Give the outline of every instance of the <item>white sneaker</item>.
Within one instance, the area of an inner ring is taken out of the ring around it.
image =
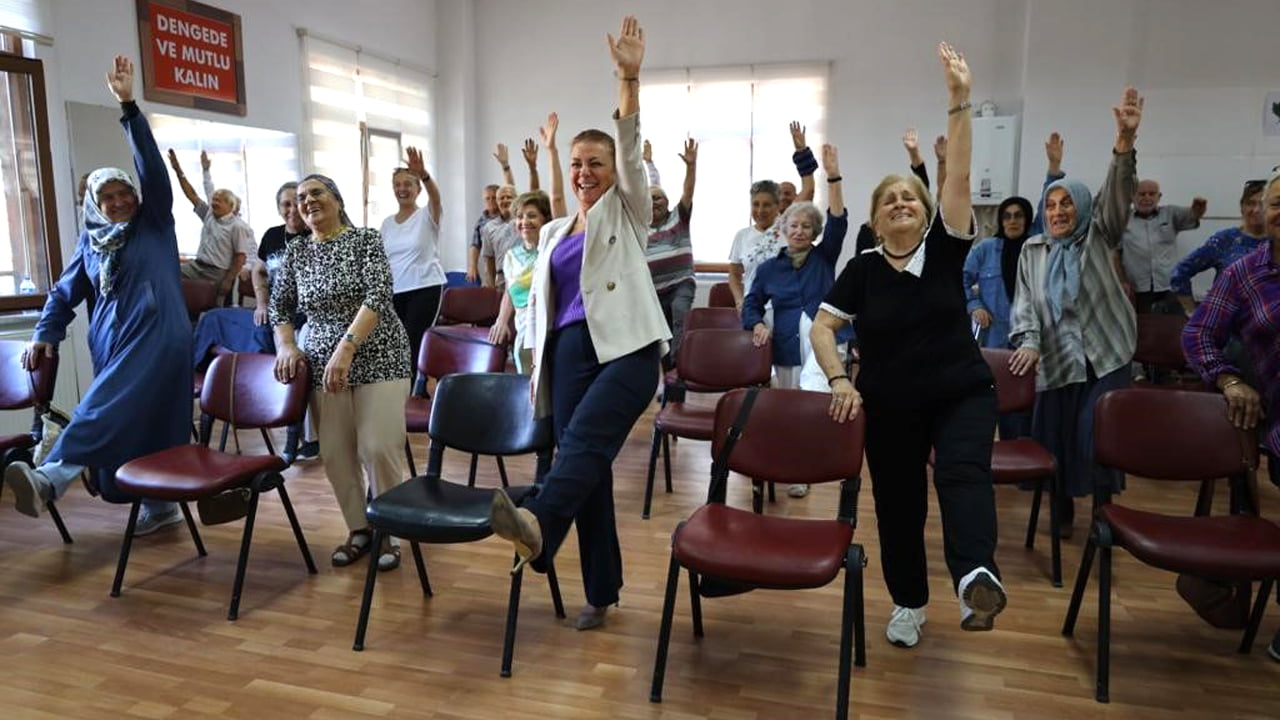
[[[970,631],[987,631],[993,628],[994,618],[1006,607],[1007,597],[1002,585],[992,572],[984,567],[979,567],[967,574],[959,583],[958,592],[961,609],[961,628]]]
[[[896,605],[894,609],[886,629],[886,637],[890,643],[900,647],[909,648],[919,643],[922,626],[927,622],[925,607],[915,608],[908,608]]]
[[[155,532],[166,526],[182,523],[185,518],[177,504],[172,504],[168,512],[153,515],[145,505],[141,510],[133,533],[134,537],[144,536]]]
[[[4,481],[13,493],[15,498],[15,509],[28,517],[39,518],[41,510],[48,501],[54,499],[55,493],[53,485],[48,478],[25,462],[17,461],[7,466],[4,473]]]
[[[807,484],[791,484],[788,488],[787,493],[790,498],[805,498],[809,493],[811,487]]]

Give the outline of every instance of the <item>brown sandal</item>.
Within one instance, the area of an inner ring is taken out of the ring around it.
[[[367,529],[362,529],[350,533],[345,543],[335,548],[331,555],[331,564],[336,567],[344,567],[354,563],[370,550],[372,542],[371,532]],[[355,543],[356,537],[363,537],[365,541],[361,544]]]
[[[387,571],[395,569],[399,567],[401,560],[401,548],[397,545],[388,547],[382,550],[378,557],[377,562],[379,571]]]

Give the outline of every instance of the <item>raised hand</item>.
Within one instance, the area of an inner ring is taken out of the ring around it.
[[[536,166],[538,150],[538,146],[532,138],[527,138],[524,142],[522,150],[522,154],[527,165]]]
[[[698,146],[697,142],[691,138],[685,140],[684,148],[684,152],[678,155],[687,166],[691,167],[696,165]],[[646,146],[648,144],[646,140]]]
[[[1052,132],[1045,143],[1045,150],[1051,174],[1059,171],[1063,159],[1064,145],[1064,141],[1061,135],[1057,132]]]
[[[832,144],[828,143],[822,146],[822,160],[823,170],[828,178],[835,178],[840,176],[838,153],[836,146]]]
[[[1198,219],[1203,217],[1207,210],[1207,198],[1196,196],[1193,200],[1190,207],[1193,215]]]
[[[918,133],[915,128],[908,128],[905,132],[902,138],[903,145],[907,152],[913,155],[917,154],[919,150]]]
[[[936,158],[940,162],[945,162],[947,145],[947,139],[945,135],[938,135],[935,140],[933,146]]]
[[[117,55],[114,59],[113,66],[106,74],[106,82],[109,89],[118,102],[129,102],[133,100],[134,65],[128,58],[122,55]]]
[[[652,147],[650,141],[646,139],[643,141],[642,148],[642,160],[647,163],[652,163]]]
[[[938,46],[938,55],[943,66],[947,86],[953,100],[960,102],[967,100],[971,83],[971,74],[964,56],[946,42],[941,42]]]
[[[643,30],[634,16],[628,15],[623,19],[619,34],[616,40],[612,34],[607,35],[610,53],[618,73],[620,79],[636,79],[644,56],[645,44]]]
[[[558,116],[556,112],[552,112],[548,115],[546,124],[540,128],[540,133],[542,145],[550,151],[556,150],[556,135],[558,128]]]
[[[175,151],[171,147],[167,153],[169,162],[175,173],[180,174],[182,173],[181,166]]]
[[[1118,135],[1131,138],[1135,136],[1141,121],[1144,100],[1133,87],[1127,87],[1120,105],[1113,108],[1113,112],[1115,117]]]
[[[423,152],[415,146],[409,146],[406,148],[407,158],[407,169],[420,179],[425,179],[427,175],[425,164],[425,160]]]
[[[209,170],[211,166],[211,161],[206,151],[201,150],[200,160],[201,166],[203,170]]]
[[[509,160],[508,149],[506,145],[502,143],[498,143],[493,156],[499,163],[503,169],[509,168]]]
[[[801,125],[798,121],[791,121],[789,128],[795,150],[799,151],[807,147],[806,136],[806,127]]]

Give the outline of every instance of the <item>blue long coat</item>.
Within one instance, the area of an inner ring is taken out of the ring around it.
[[[129,460],[190,441],[192,407],[191,330],[182,290],[172,208],[173,195],[162,157],[147,122],[134,105],[129,105],[121,122],[132,147],[142,201],[133,221],[132,235],[118,251],[117,273],[111,295],[102,295],[99,274],[101,255],[90,246],[88,233],[81,233],[76,252],[49,294],[34,336],[36,341],[60,343],[79,303],[93,297],[88,336],[95,377],[47,459],[89,466],[95,470],[104,499],[117,502],[131,500],[114,489],[114,471]]]

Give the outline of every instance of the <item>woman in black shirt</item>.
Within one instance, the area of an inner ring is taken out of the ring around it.
[[[936,454],[934,477],[943,520],[945,557],[962,604],[962,629],[988,631],[1007,601],[994,562],[996,522],[990,463],[997,413],[993,379],[972,336],[961,279],[964,256],[971,241],[969,71],[964,58],[945,43],[938,46],[950,96],[947,154],[948,175],[937,211],[927,190],[917,177],[886,176],[873,193],[870,217],[880,243],[849,262],[824,302],[811,332],[812,346],[832,388],[831,416],[840,423],[855,416],[864,403],[868,413],[866,451],[872,479],[884,573],[895,607],[885,635],[894,644],[909,648],[918,642],[929,595],[923,530],[927,511],[927,463],[931,449]],[[862,361],[855,390],[835,351],[834,333],[856,315]]]

